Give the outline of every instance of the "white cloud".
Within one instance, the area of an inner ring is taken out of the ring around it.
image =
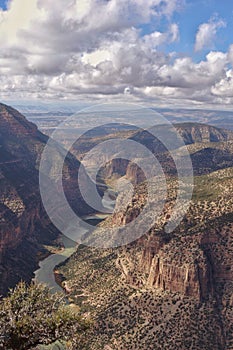
[[[233,67],[233,46],[232,44],[229,48],[228,55],[229,62],[230,62]]]
[[[144,36],[143,39],[146,45],[151,47],[152,49],[155,48],[156,48],[161,45],[166,43],[166,44],[174,42],[179,40],[179,28],[177,24],[176,23],[172,23],[168,31],[163,33],[158,31],[156,31],[150,34]]]
[[[10,55],[19,57],[24,63],[21,67],[21,71],[26,70],[37,73],[50,71],[44,66],[49,62],[61,62],[61,68],[76,54],[91,53],[96,51],[106,40],[113,41],[119,36],[127,30],[127,37],[130,41],[130,32],[133,38],[138,35],[134,27],[144,23],[149,23],[152,17],[159,17],[163,15],[167,16],[172,14],[180,3],[180,0],[108,0],[66,0],[65,5],[63,0],[11,0],[8,11],[1,11],[0,32],[1,48]],[[173,38],[177,29],[173,24],[172,31]],[[57,60],[56,56],[63,56]]]
[[[227,71],[225,77],[216,83],[211,89],[212,92],[215,96],[229,98],[229,97],[233,99],[233,70],[231,69]]]
[[[222,28],[226,26],[226,22],[220,19],[214,18],[212,18],[208,23],[204,23],[199,26],[196,36],[195,47],[195,51],[200,51],[204,49],[214,48],[213,47],[217,32],[220,28]]]
[[[225,102],[230,103],[230,92],[232,88],[232,72],[229,68],[229,63],[233,64],[233,45],[227,53],[210,51],[202,62],[196,63],[189,57],[180,57],[177,53],[167,54],[163,52],[166,45],[179,40],[179,26],[172,22],[172,15],[183,2],[179,0],[68,0],[64,4],[64,0],[11,0],[8,11],[0,11],[0,37],[1,41],[0,64],[0,86],[2,97],[13,96],[17,98],[35,98],[74,99],[80,96],[93,99],[101,97],[158,100],[198,104]],[[197,49],[203,48],[205,44],[211,45],[218,29],[224,25],[224,21],[213,19],[209,22],[200,26],[196,43]],[[143,35],[139,25],[150,22],[154,18],[153,32]],[[164,15],[167,19],[167,28],[163,32],[155,27]]]
[[[9,86],[8,79],[10,74],[14,83],[14,92],[20,82],[19,76],[28,77],[28,82],[31,76],[45,82],[48,89],[60,90],[64,94],[66,86],[68,93],[75,91],[93,93],[97,90],[101,93],[113,93],[124,92],[125,86],[145,84],[146,78],[150,76],[151,70],[155,69],[161,60],[161,55],[153,51],[154,47],[167,40],[172,41],[177,39],[178,27],[174,24],[168,29],[168,33],[158,33],[164,39],[155,40],[156,35],[140,38],[140,30],[135,27],[143,23],[148,23],[152,17],[170,16],[180,4],[180,0],[150,0],[146,2],[142,0],[67,0],[65,6],[63,0],[29,0],[11,0],[8,11],[1,11],[0,36],[4,54],[0,54],[0,67],[1,79],[7,83],[3,86]]]
[[[171,37],[170,41],[173,42],[178,41],[180,37],[179,28],[179,26],[175,23],[174,22],[171,26],[170,31]]]

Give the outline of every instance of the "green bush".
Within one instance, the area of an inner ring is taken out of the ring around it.
[[[78,313],[72,310],[70,306],[66,305],[63,294],[59,293],[51,294],[50,289],[44,285],[32,284],[28,287],[23,281],[17,285],[15,289],[10,291],[9,295],[0,301],[0,349],[9,350],[21,350],[32,349],[39,345],[48,345],[53,343],[58,340],[63,341],[76,342],[82,332],[88,327],[88,323],[83,320]]]

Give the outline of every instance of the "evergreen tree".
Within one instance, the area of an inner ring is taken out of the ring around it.
[[[79,314],[71,309],[64,301],[64,297],[61,293],[51,294],[50,289],[44,285],[32,283],[29,287],[26,283],[22,282],[17,285],[15,289],[10,292],[8,296],[0,301],[0,349],[9,350],[23,350],[32,349],[39,345],[46,345],[51,344],[58,340],[63,341],[76,341],[80,334],[88,327],[88,323],[81,318]]]

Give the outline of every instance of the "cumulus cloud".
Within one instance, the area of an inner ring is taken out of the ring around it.
[[[172,16],[184,2],[179,0],[67,0],[64,5],[64,0],[10,0],[7,11],[0,11],[0,36],[2,49],[0,53],[0,76],[1,92],[3,97],[12,96],[16,98],[25,98],[32,97],[39,98],[70,99],[79,97],[95,99],[103,96],[120,97],[130,99],[149,99],[153,101],[158,98],[165,101],[183,101],[202,104],[207,101],[216,103],[230,95],[232,73],[229,69],[229,63],[233,64],[233,45],[227,53],[210,51],[201,62],[196,63],[189,57],[180,57],[175,53],[165,53],[163,49],[166,45],[179,41],[180,34],[178,24],[172,21]],[[218,29],[225,25],[223,21],[215,18],[199,27],[196,40],[196,50],[200,50],[205,45],[211,45]],[[154,24],[150,33],[143,34],[142,25],[151,23],[152,19]],[[168,26],[162,31],[156,28],[156,24],[165,18]]]
[[[11,0],[7,11],[0,11],[0,36],[2,48],[9,56],[20,56],[21,62],[21,71],[23,70],[38,73],[49,73],[50,69],[49,65],[54,65],[53,71],[60,67],[69,66],[83,54],[94,52],[102,46],[104,41],[114,41],[127,32],[127,37],[129,41],[135,41],[135,36],[139,36],[135,28],[142,24],[149,23],[152,17],[170,16],[180,4],[180,0],[146,0],[108,0],[67,0],[64,4],[64,1],[60,0],[55,1],[51,0]],[[169,32],[175,41],[178,29],[174,24]]]
[[[143,39],[146,45],[150,46],[152,48],[156,48],[161,45],[165,43],[171,43],[179,40],[179,28],[177,24],[176,23],[172,23],[168,31],[163,33],[156,31],[148,35],[144,35]]]
[[[0,67],[2,79],[7,83],[3,86],[8,86],[8,76],[12,75],[12,86],[16,87],[21,80],[17,76],[39,77],[39,82],[44,81],[49,89],[60,89],[63,93],[65,88],[82,92],[87,92],[89,87],[90,93],[97,90],[104,93],[109,92],[124,91],[126,84],[144,84],[151,70],[158,66],[162,56],[153,51],[166,40],[171,42],[177,40],[179,31],[177,24],[171,24],[166,33],[155,32],[149,35],[141,36],[138,26],[150,22],[151,18],[165,16],[169,18],[181,3],[181,0],[150,0],[146,1],[142,0],[67,0],[64,6],[63,0],[29,0],[13,0],[9,2],[8,11],[1,11],[0,32],[1,43],[4,54],[0,54]]]
[[[229,62],[230,62],[233,67],[233,46],[232,44],[229,48],[228,55]]]
[[[195,51],[200,51],[204,49],[208,49],[213,47],[217,32],[220,28],[222,28],[226,26],[226,22],[220,19],[214,18],[212,18],[208,23],[204,23],[199,26],[196,36],[195,47]]]
[[[212,86],[211,90],[214,95],[219,97],[223,97],[232,98],[233,100],[233,70],[231,69],[227,71],[225,77]]]

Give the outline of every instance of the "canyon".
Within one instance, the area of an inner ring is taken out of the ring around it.
[[[190,205],[179,225],[170,233],[164,229],[172,215],[178,190],[175,165],[169,151],[176,151],[179,157],[179,149],[168,150],[148,131],[132,130],[110,126],[82,138],[65,157],[63,180],[66,196],[73,210],[80,215],[93,214],[93,210],[84,201],[77,185],[76,176],[82,159],[90,149],[105,140],[117,137],[127,140],[133,140],[147,147],[159,161],[166,176],[167,194],[161,215],[157,218],[156,213],[152,213],[153,225],[140,236],[129,244],[114,248],[97,248],[80,245],[70,258],[55,267],[54,271],[58,282],[64,290],[69,303],[77,308],[84,317],[92,320],[92,327],[84,332],[79,350],[127,350],[150,349],[182,350],[193,349],[231,350],[233,346],[232,318],[233,304],[233,198],[233,135],[230,131],[202,124],[184,123],[175,126],[190,154],[194,172],[194,190]],[[59,231],[53,226],[44,209],[39,190],[39,167],[41,156],[48,139],[35,125],[27,121],[20,113],[8,106],[0,104],[0,193],[1,197],[0,214],[0,294],[4,294],[21,279],[29,282],[38,266],[38,262],[49,254],[48,245],[59,248]],[[115,238],[127,224],[138,217],[146,204],[148,195],[148,185],[142,170],[135,163],[133,158],[131,162],[116,157],[100,169],[98,176],[101,183],[100,192],[110,185],[112,193],[118,193],[114,186],[115,181],[131,181],[134,192],[119,191],[114,212],[99,224],[86,240],[99,242],[112,230],[116,229]],[[156,206],[162,199],[160,178],[155,176],[152,180],[155,195],[151,204]],[[57,179],[56,168],[51,167],[49,185],[56,186]],[[65,151],[60,145],[54,143],[58,157],[62,157]],[[56,202],[54,208],[58,214],[64,209]],[[86,175],[85,186],[94,185]],[[151,220],[150,214],[145,220]]]
[[[100,249],[82,246],[64,263],[55,270],[62,276],[69,301],[79,306],[82,314],[94,320],[94,328],[85,335],[83,349],[135,350],[140,349],[199,349],[230,350],[233,346],[232,318],[233,304],[233,272],[232,268],[233,250],[233,200],[232,133],[204,125],[186,125],[177,127],[183,137],[189,150],[194,167],[194,193],[188,210],[180,224],[173,232],[167,233],[164,228],[172,214],[177,193],[177,183],[173,171],[168,165],[166,151],[156,148],[163,167],[168,169],[167,176],[167,198],[161,215],[148,232],[130,244],[118,248]],[[119,226],[119,234],[124,226],[138,217],[147,200],[147,184],[134,164],[118,159],[101,170],[106,182],[113,185],[115,179],[128,178],[135,184],[132,198],[126,205],[122,205],[127,197],[126,193],[118,195],[114,213],[100,224],[93,233],[90,242],[98,242],[113,229]],[[160,179],[153,178],[156,196],[153,200],[160,202]],[[143,142],[149,144],[148,135],[144,135]]]

